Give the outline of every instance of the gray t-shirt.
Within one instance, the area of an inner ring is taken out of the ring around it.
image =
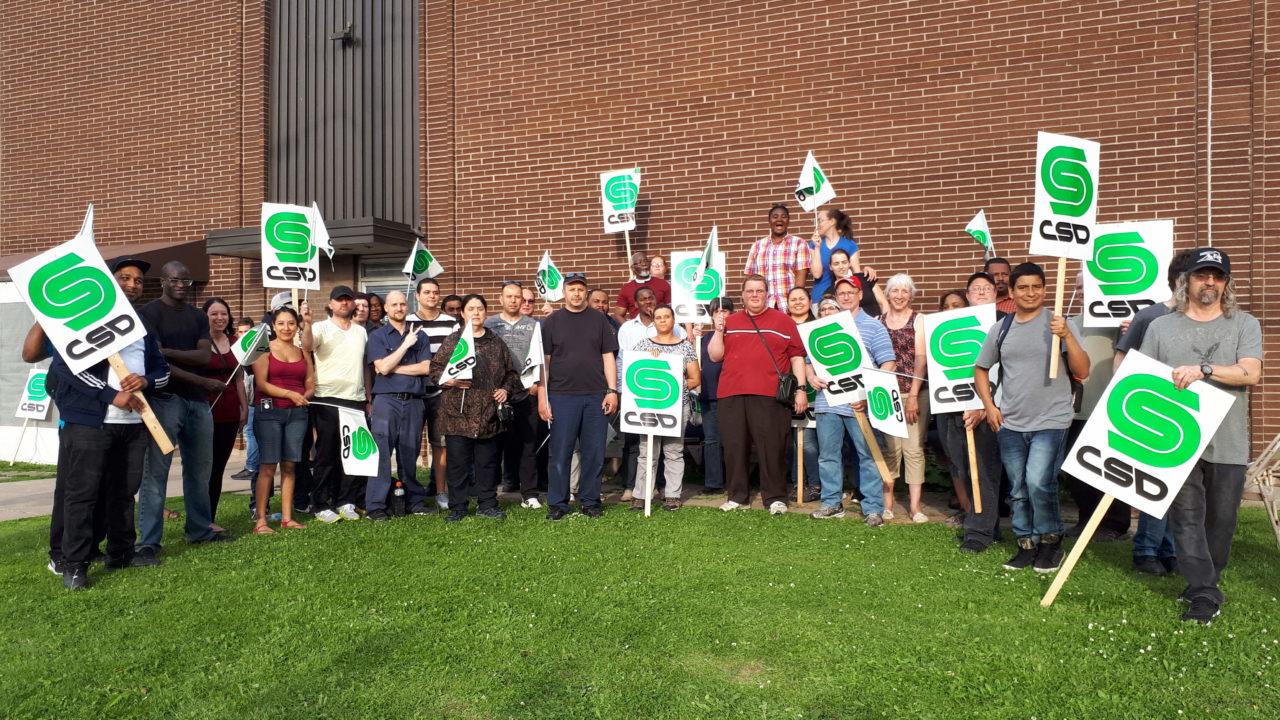
[[[1050,348],[1052,311],[1046,308],[1023,324],[1014,319],[998,353],[997,342],[1002,320],[991,327],[976,362],[977,366],[988,369],[998,362],[1001,366],[999,408],[1004,418],[1004,427],[1017,432],[1026,432],[1069,428],[1074,414],[1069,372],[1064,354],[1060,361],[1056,379],[1049,380]],[[1069,330],[1079,342],[1079,332],[1069,323]]]
[[[1162,302],[1141,309],[1134,317],[1127,332],[1122,336],[1116,344],[1115,350],[1126,353],[1140,347],[1144,338],[1147,329],[1154,320],[1169,313],[1172,308]]]
[[[1184,313],[1172,312],[1151,322],[1139,349],[1142,353],[1173,367],[1206,364],[1225,366],[1236,364],[1242,358],[1264,359],[1259,321],[1247,312],[1235,311],[1230,318],[1222,316],[1210,321],[1199,321],[1188,318]],[[1222,464],[1247,465],[1249,453],[1249,432],[1247,387],[1223,385],[1210,379],[1209,383],[1233,396],[1235,401],[1202,456],[1205,461]]]

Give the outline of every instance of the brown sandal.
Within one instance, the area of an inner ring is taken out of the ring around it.
[[[298,529],[306,529],[306,525],[293,520],[283,520],[280,525],[281,528]]]
[[[181,514],[166,507],[163,511],[163,514],[166,519],[181,519],[182,515]]]

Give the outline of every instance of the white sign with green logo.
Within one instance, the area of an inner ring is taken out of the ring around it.
[[[1089,327],[1117,327],[1129,320],[1141,309],[1168,300],[1172,294],[1167,281],[1168,270],[1173,254],[1173,221],[1148,221],[1095,225],[1094,256],[1084,264],[1084,326]]]
[[[905,405],[895,374],[872,368],[864,368],[862,377],[867,391],[867,412],[871,425],[882,432],[898,438],[908,438],[908,432],[905,414]]]
[[[470,380],[476,363],[473,332],[471,322],[464,319],[459,337],[440,379],[440,384],[453,380]]]
[[[684,433],[683,407],[685,358],[681,355],[667,354],[654,355],[648,351],[624,350],[622,354],[624,367],[620,415],[622,432],[665,437],[682,437]]]
[[[926,339],[929,409],[932,414],[957,412],[982,409],[983,405],[977,395],[974,383],[974,364],[989,331],[996,321],[996,308],[993,303],[924,315]]]
[[[1096,142],[1063,135],[1040,132],[1038,136],[1035,181],[1035,204],[1030,246],[1030,254],[1085,260],[1092,259],[1092,239],[1096,217],[1100,145]]]
[[[866,399],[862,376],[864,366],[869,366],[871,362],[856,326],[853,316],[846,312],[798,325],[804,346],[817,376],[829,383],[822,391],[829,405],[848,404]]]
[[[262,323],[245,332],[232,345],[232,352],[239,366],[244,366],[250,365],[268,351],[270,339],[269,327],[266,323]]]
[[[836,197],[835,190],[817,163],[812,151],[808,151],[794,194],[804,210],[810,212],[814,211],[823,204],[832,200]]]
[[[705,253],[695,252],[673,252],[670,259],[671,267],[670,279],[672,292],[672,303],[677,323],[711,324],[711,318],[705,306],[714,299],[725,295],[726,260],[724,252],[713,253],[711,264],[703,274],[701,281],[694,285],[699,265]]]
[[[629,169],[600,173],[601,189],[601,198],[605,233],[613,233],[634,230],[636,226],[635,213],[639,193],[641,169]]]
[[[541,297],[547,301],[554,302],[562,300],[564,296],[564,276],[552,260],[548,249],[544,254],[536,271],[535,284]]]
[[[50,400],[45,386],[47,375],[47,369],[34,368],[29,370],[29,376],[21,396],[15,416],[21,418],[38,420],[42,421],[47,419],[50,405]]]
[[[977,214],[965,227],[965,232],[972,236],[978,243],[984,246],[986,257],[991,257],[995,255],[994,243],[991,237],[987,221],[985,215],[985,210],[979,210]]]
[[[408,281],[412,290],[416,292],[418,281],[427,278],[432,278],[444,272],[444,268],[420,240],[416,240],[413,248],[402,270]]]
[[[328,234],[313,208],[291,204],[263,203],[261,216],[262,287],[293,288],[315,290],[320,289],[317,239],[327,242]]]
[[[378,475],[379,452],[375,441],[367,425],[363,411],[346,408],[338,408],[340,431],[340,444],[341,459],[344,473],[351,476],[371,477]]]
[[[92,226],[94,209],[90,206],[80,232],[72,239],[10,269],[9,273],[16,289],[26,302],[51,342],[73,373],[78,373],[106,359],[147,334],[133,308],[105,264],[95,245]]]
[[[1233,396],[1200,380],[1179,391],[1171,379],[1172,368],[1136,351],[1128,352],[1063,463],[1062,470],[1115,498],[1157,518],[1162,518],[1235,400]]]

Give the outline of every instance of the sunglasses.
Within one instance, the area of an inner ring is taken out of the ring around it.
[[[564,281],[566,284],[570,281],[577,280],[581,280],[585,282],[586,278],[586,274],[579,272],[574,272],[568,274],[564,276]]]
[[[503,281],[501,287],[505,287],[510,285],[514,285],[518,287],[523,288],[523,284],[519,281],[511,280]]]

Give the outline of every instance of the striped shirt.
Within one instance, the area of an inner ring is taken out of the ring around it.
[[[759,274],[765,277],[767,282],[768,302],[770,307],[786,312],[786,295],[795,282],[794,271],[810,268],[810,256],[809,243],[798,236],[788,235],[781,242],[775,243],[767,236],[755,242],[750,250],[745,270],[745,274]]]

